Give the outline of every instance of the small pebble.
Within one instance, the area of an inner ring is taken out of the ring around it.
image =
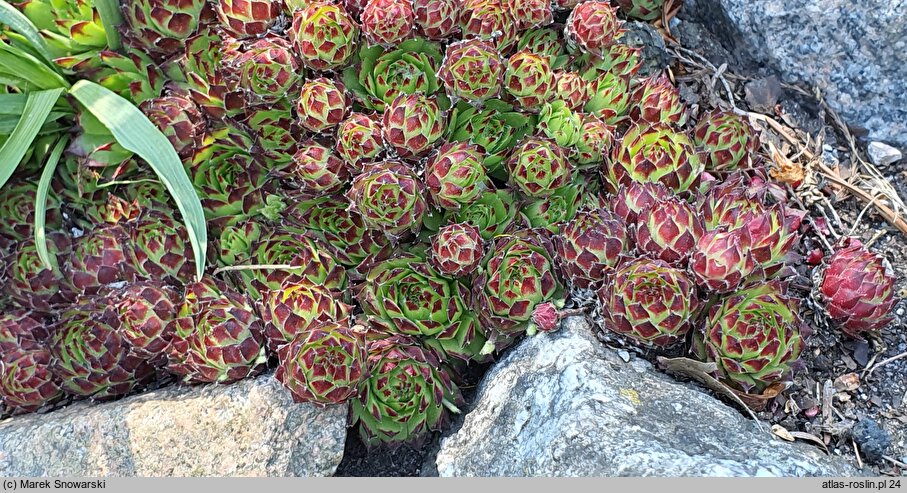
[[[628,351],[620,349],[622,350],[618,350],[618,356],[625,362],[629,362],[630,360],[630,355]]]
[[[851,430],[852,437],[858,446],[865,459],[871,462],[877,462],[881,461],[883,456],[890,445],[891,441],[887,433],[874,421],[868,418],[860,418]]]
[[[902,159],[903,155],[898,149],[880,142],[871,142],[867,149],[867,153],[869,156],[871,162],[877,166],[884,167],[897,162]]]

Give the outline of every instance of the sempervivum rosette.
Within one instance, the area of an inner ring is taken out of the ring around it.
[[[364,442],[371,446],[383,443],[421,443],[431,431],[440,430],[446,421],[448,412],[459,412],[456,406],[462,402],[460,391],[452,381],[450,375],[433,352],[424,348],[413,338],[403,335],[396,335],[368,342],[367,369],[369,376],[360,387],[359,395],[351,400],[351,423],[359,425],[360,435]]]
[[[707,169],[717,171],[732,171],[738,169],[751,167],[755,156],[760,144],[757,132],[747,119],[731,112],[724,112],[717,110],[700,119],[693,131],[694,143],[703,148],[707,154],[706,163]]]
[[[506,91],[521,108],[528,110],[536,110],[545,102],[549,100],[554,84],[553,75],[548,58],[525,50],[516,53],[509,58],[504,75],[503,84]]]
[[[459,277],[468,275],[477,269],[485,252],[481,237],[476,227],[463,223],[455,223],[443,227],[431,238],[431,255],[429,259],[430,264],[440,273],[448,276]]]
[[[0,315],[0,402],[16,414],[34,411],[59,399],[62,395],[59,378],[53,373],[51,355],[43,343],[48,335],[44,320],[34,313],[22,310],[11,310]]]
[[[375,160],[380,157],[385,148],[383,140],[381,123],[374,116],[361,113],[353,113],[338,125],[334,150],[346,163],[352,169],[361,170],[362,163]]]
[[[661,17],[663,8],[666,0],[615,0],[622,13],[629,17],[645,21],[652,21]]]
[[[304,279],[291,277],[282,281],[277,288],[267,292],[259,302],[259,312],[264,323],[264,332],[268,348],[275,353],[279,347],[292,341],[298,334],[306,332],[320,325],[330,322],[342,322],[348,318],[351,307],[340,301],[335,292]]]
[[[803,347],[796,300],[784,294],[784,286],[777,280],[740,291],[726,298],[719,304],[712,307],[705,323],[702,350],[706,359],[717,364],[719,375],[726,381],[746,392],[760,391],[769,385],[781,381],[789,374]]]
[[[343,84],[323,77],[307,81],[302,87],[296,105],[299,122],[304,128],[314,133],[320,133],[330,130],[343,121],[351,105]]]
[[[446,127],[446,115],[440,108],[436,99],[419,93],[409,95],[401,94],[385,108],[382,130],[385,142],[401,157],[405,159],[418,158],[427,153],[442,136]]]
[[[728,230],[715,230],[704,233],[699,239],[690,259],[690,269],[697,284],[703,289],[717,293],[728,293],[737,289],[756,268],[756,264],[751,251],[751,238],[749,233],[744,227]]]
[[[555,238],[558,262],[566,281],[575,288],[590,289],[600,284],[604,279],[607,272],[617,264],[621,254],[627,250],[628,242],[625,222],[609,211],[602,209],[583,209],[570,221],[561,224],[559,234]]]
[[[259,36],[266,33],[273,23],[275,23],[280,13],[280,2],[273,0],[217,0],[214,5],[217,16],[222,26],[233,35],[240,38]]]
[[[437,73],[443,58],[442,47],[436,43],[417,38],[404,41],[391,51],[376,45],[364,46],[359,50],[359,66],[345,68],[343,78],[348,88],[357,95],[365,106],[379,112],[383,112],[386,105],[391,103],[401,94],[410,94],[419,93],[431,95],[439,90],[441,83]]]
[[[430,39],[444,39],[450,36],[458,28],[457,23],[461,9],[462,0],[413,0],[413,7],[416,24],[423,35]]]
[[[131,283],[113,293],[113,309],[120,323],[120,333],[130,344],[132,353],[156,366],[162,366],[166,361],[166,353],[175,329],[174,321],[177,315],[179,294],[174,288],[154,283]]]
[[[532,230],[522,230],[513,234],[507,234],[496,237],[481,271],[473,281],[473,302],[484,327],[489,333],[489,346],[486,352],[507,347],[520,335],[530,329],[531,317],[536,305],[547,302],[561,303],[563,290],[555,274],[554,248],[547,234]]]
[[[428,161],[425,171],[425,184],[435,205],[448,210],[456,210],[477,200],[489,187],[489,183],[482,161],[482,154],[477,146],[463,142],[443,144]]]
[[[363,327],[350,327],[345,321],[324,323],[305,331],[297,333],[289,343],[282,346],[278,352],[279,364],[274,376],[291,392],[293,400],[298,403],[309,402],[322,405],[340,404],[355,396],[359,386],[366,376],[366,344]]]
[[[138,107],[149,119],[168,139],[179,156],[184,159],[189,158],[202,143],[205,127],[205,121],[198,107],[189,97],[188,93],[182,93],[177,91],[162,97],[146,100]]]
[[[682,342],[693,325],[698,304],[695,285],[683,271],[660,260],[637,259],[627,261],[610,273],[602,288],[598,291],[605,327],[619,334],[626,336],[643,345],[663,348]]]
[[[308,68],[319,71],[335,70],[346,65],[354,55],[360,32],[358,25],[342,6],[322,0],[309,3],[305,8],[295,10],[288,34],[303,64]]]
[[[128,42],[133,45],[141,47],[158,56],[162,55],[166,56],[181,50],[186,39],[195,33],[207,3],[203,0],[194,0],[179,2],[172,0],[139,0],[122,6],[123,19],[129,28]],[[89,30],[86,24],[85,30]]]
[[[632,182],[628,185],[619,187],[616,194],[611,197],[610,202],[610,209],[628,224],[636,224],[639,213],[643,210],[670,197],[673,194],[668,189],[659,183],[644,183]]]
[[[264,369],[266,361],[261,322],[247,297],[229,289],[223,284],[211,278],[206,278],[201,281],[186,286],[183,302],[178,313],[175,332],[169,350],[168,370],[190,382],[229,383],[257,374]]]
[[[362,31],[366,39],[373,44],[378,44],[392,46],[410,36],[415,26],[415,20],[411,0],[368,0],[360,16]]]
[[[649,126],[637,124],[629,128],[612,150],[610,159],[603,168],[603,179],[614,188],[634,182],[659,182],[675,192],[684,192],[690,189],[699,179],[704,167],[699,155],[689,138],[685,135],[661,124]]]
[[[99,300],[85,299],[62,312],[48,343],[53,360],[53,372],[60,377],[63,390],[74,396],[102,398],[127,394],[137,386],[147,381],[153,376],[154,370],[145,360],[132,352],[131,346],[121,332],[119,319],[111,307],[102,305]]]
[[[506,52],[516,41],[518,30],[517,22],[513,15],[512,6],[515,0],[464,0],[460,18],[460,28],[463,39],[478,38],[492,41],[497,51]]]
[[[301,65],[290,44],[286,39],[271,35],[251,41],[234,41],[226,44],[220,67],[228,91],[240,91],[244,94],[246,103],[274,103],[285,97],[289,93],[296,92],[300,78]]]
[[[585,1],[577,5],[572,11],[567,20],[566,33],[570,42],[585,51],[601,57],[606,51],[623,33],[620,22],[616,15],[616,11],[608,2],[600,1]]]
[[[516,222],[518,212],[516,196],[508,190],[486,191],[474,202],[460,209],[451,219],[452,221],[466,223],[477,228],[482,239],[487,241],[502,233],[512,230]]]
[[[892,319],[891,311],[894,301],[894,276],[891,267],[883,257],[870,251],[855,238],[846,238],[837,245],[834,253],[818,271],[817,280],[817,296],[831,322],[847,334],[861,339],[864,333],[878,330],[890,323]]]
[[[273,173],[273,175],[283,179],[287,183],[302,196],[320,197],[342,190],[350,179],[350,170],[346,162],[326,147],[314,141],[307,141],[300,145],[286,171]]]
[[[509,3],[513,19],[517,22],[517,28],[521,31],[550,24],[553,20],[553,12],[550,0],[514,0]]]
[[[588,101],[590,97],[590,84],[576,72],[562,71],[558,71],[554,73],[554,89],[551,94],[552,99],[564,101],[571,110],[576,111],[580,111]]]
[[[450,44],[447,48],[444,60],[439,74],[447,89],[448,94],[452,97],[460,97],[468,101],[479,102],[497,96],[501,90],[504,71],[504,66],[499,54],[491,44],[478,39],[473,39]]]
[[[687,111],[685,106],[680,100],[679,91],[664,74],[652,76],[639,81],[631,96],[632,106],[628,115],[635,121],[643,121],[655,124],[671,124],[679,127],[685,125],[687,118]]]
[[[60,268],[71,251],[71,240],[67,234],[60,232],[49,232],[46,237],[48,251],[51,261],[57,263],[53,269],[47,269],[38,255],[34,240],[20,241],[7,258],[8,262],[4,272],[0,272],[0,277],[4,284],[2,291],[10,297],[14,303],[22,307],[46,313],[52,311],[52,307],[71,301],[72,293]]]
[[[687,202],[675,197],[671,197],[654,204],[641,211],[638,216],[636,235],[636,245],[641,253],[677,265],[684,266],[704,232],[702,221],[693,208]]]
[[[421,227],[422,218],[426,211],[427,206],[424,196],[424,186],[409,167],[398,161],[386,161],[381,163],[376,163],[366,167],[363,173],[354,178],[352,185],[347,195],[354,208],[361,216],[367,228],[380,230],[393,237],[400,236],[406,233],[418,231]]]
[[[551,195],[554,191],[570,182],[571,178],[571,167],[567,159],[565,151],[553,140],[533,137],[525,140],[521,145],[514,149],[506,162],[506,167],[509,173],[511,182],[521,191],[529,197],[545,197]]]

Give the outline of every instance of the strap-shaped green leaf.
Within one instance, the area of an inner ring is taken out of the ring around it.
[[[28,150],[63,91],[62,88],[48,90],[29,93],[23,113],[16,127],[6,142],[0,150],[0,188],[4,185],[12,174]]]
[[[117,0],[93,0],[92,3],[98,11],[107,38],[108,48],[112,50],[119,50],[122,45],[119,33],[118,27],[123,21]]]
[[[52,258],[49,253],[47,247],[45,226],[47,199],[52,178],[67,142],[65,137],[57,141],[46,162],[41,175],[36,193],[35,214],[35,235],[34,235],[36,251],[45,268],[52,270],[57,270],[58,266],[55,258]]]
[[[73,85],[70,93],[110,130],[114,137],[121,146],[143,158],[153,169],[173,197],[183,217],[193,247],[198,277],[203,275],[205,267],[207,235],[204,213],[198,196],[178,156],[167,138],[130,102],[107,89],[93,82],[82,80]]]
[[[28,40],[36,51],[41,55],[49,66],[54,67],[53,59],[36,26],[23,14],[4,0],[0,0],[0,24],[5,24]]]
[[[0,42],[0,75],[4,74],[26,80],[36,88],[43,89],[49,89],[69,86],[69,82],[52,68],[26,51],[14,46]]]

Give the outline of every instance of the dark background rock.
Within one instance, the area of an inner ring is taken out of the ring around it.
[[[699,51],[709,58],[728,62],[736,72],[757,77],[777,74],[783,82],[819,88],[829,103],[850,125],[855,135],[892,144],[903,149],[907,147],[907,3],[902,0],[870,0],[859,2],[840,0],[685,0],[680,16],[681,21],[676,30],[685,47]],[[721,48],[713,46],[712,39],[720,40]],[[713,36],[703,36],[703,29],[710,31]]]

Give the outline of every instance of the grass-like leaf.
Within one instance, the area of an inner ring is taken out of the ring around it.
[[[115,51],[120,49],[122,45],[119,33],[118,27],[123,21],[118,2],[115,0],[92,0],[92,3],[98,10],[107,39],[108,48]]]
[[[69,87],[69,82],[52,68],[25,50],[5,43],[0,42],[0,75],[7,75],[25,80],[35,88],[40,89],[51,89],[59,87]]]
[[[84,80],[76,83],[69,92],[90,112],[107,127],[121,146],[143,158],[154,170],[173,197],[182,215],[193,247],[198,277],[203,275],[205,267],[207,235],[204,213],[198,196],[178,156],[167,138],[130,102],[98,84]]]
[[[63,92],[62,88],[48,90],[29,93],[21,118],[9,138],[0,150],[0,188],[6,183],[27,152],[33,141],[40,131],[57,100]]]
[[[10,27],[13,31],[18,33],[26,39],[32,45],[33,49],[41,55],[49,66],[54,67],[53,59],[47,47],[36,26],[23,14],[4,0],[0,0],[0,24],[4,24]]]
[[[36,251],[45,268],[55,271],[58,267],[55,259],[50,256],[47,247],[45,226],[47,199],[52,178],[67,143],[67,138],[64,137],[57,141],[44,166],[38,185],[36,194],[35,213],[35,232],[34,236]]]

